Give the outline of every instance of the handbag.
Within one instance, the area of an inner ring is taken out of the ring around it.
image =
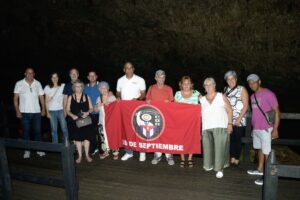
[[[92,120],[90,116],[85,117],[87,118],[81,118],[81,117],[76,120],[76,126],[79,128],[87,126],[92,124]]]
[[[261,111],[269,125],[274,124],[275,120],[275,111],[273,110],[266,112],[265,113],[259,105],[255,94],[254,92],[254,97],[257,105],[260,111]]]

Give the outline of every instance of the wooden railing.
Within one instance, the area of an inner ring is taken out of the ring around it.
[[[276,162],[275,152],[273,149],[265,165],[264,172],[264,183],[263,192],[262,196],[264,200],[276,200],[277,198],[278,177],[300,178],[300,165],[281,165]],[[251,116],[247,115],[247,122],[246,133],[244,138],[241,139],[244,144],[244,158],[246,161],[250,161],[250,151],[253,140],[251,136]],[[276,139],[272,141],[272,145],[279,145],[296,146],[300,146],[300,139]],[[300,120],[300,114],[296,113],[281,113],[281,119],[290,120]]]
[[[78,184],[76,180],[75,172],[74,159],[75,145],[70,145],[67,141],[65,145],[61,144],[55,144],[44,142],[40,142],[24,140],[6,139],[0,138],[0,174],[2,185],[2,189],[3,199],[7,199],[9,200],[13,198],[13,193],[12,189],[11,178],[18,180],[36,183],[39,184],[65,188],[66,192],[66,196],[68,200],[78,200]],[[61,153],[61,157],[63,170],[63,179],[60,179],[49,177],[34,176],[32,175],[20,173],[16,174],[11,174],[9,170],[6,152],[6,148],[12,148],[43,151],[50,152],[57,152]]]

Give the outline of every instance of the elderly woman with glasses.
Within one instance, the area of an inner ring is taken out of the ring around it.
[[[237,84],[237,75],[235,71],[229,71],[225,74],[224,78],[228,85],[224,90],[224,94],[227,98],[229,101],[233,111],[233,117],[232,121],[233,127],[233,131],[231,135],[230,136],[230,161],[233,166],[238,166],[239,164],[239,160],[242,146],[241,141],[242,136],[245,134],[246,124],[246,113],[248,109],[248,102],[249,102],[248,98],[249,98],[247,90],[242,86]]]
[[[216,175],[217,178],[223,178],[223,169],[227,159],[226,158],[226,147],[228,148],[229,139],[229,135],[232,131],[232,110],[228,100],[223,94],[216,91],[216,84],[214,78],[208,77],[210,78],[206,78],[203,85],[205,89],[206,95],[200,98],[202,109],[202,131],[203,153],[203,168],[207,171],[213,170],[217,172]]]
[[[93,162],[89,154],[90,141],[93,137],[95,135],[94,130],[92,124],[86,126],[80,127],[76,126],[76,121],[80,118],[85,118],[89,116],[93,109],[90,98],[85,94],[83,92],[84,87],[84,83],[79,80],[77,80],[72,84],[73,94],[68,97],[67,104],[68,125],[69,129],[70,139],[75,140],[75,144],[78,152],[78,158],[76,159],[76,163],[81,163],[82,157],[82,146],[84,146],[85,155],[87,162]]]
[[[99,156],[100,159],[104,159],[109,156],[109,153],[106,144],[106,139],[104,135],[103,129],[104,117],[104,111],[103,106],[109,105],[111,103],[115,101],[116,101],[116,97],[114,95],[110,90],[109,84],[107,82],[103,81],[99,83],[99,87],[98,88],[101,95],[97,100],[94,109],[95,112],[99,112],[99,132],[101,140],[101,149],[102,153]],[[114,161],[115,160],[117,160],[119,155],[119,150],[117,149],[112,152]]]

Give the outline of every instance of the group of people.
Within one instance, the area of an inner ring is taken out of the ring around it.
[[[145,80],[134,73],[135,68],[132,63],[128,62],[123,65],[124,76],[117,80],[116,97],[110,90],[109,84],[105,81],[99,82],[96,71],[89,71],[87,77],[90,83],[86,84],[79,80],[79,71],[74,68],[69,71],[71,81],[66,84],[62,83],[57,72],[51,74],[49,84],[43,89],[39,81],[34,78],[34,68],[27,68],[25,72],[25,78],[16,83],[14,91],[14,105],[17,117],[21,119],[24,133],[23,138],[29,140],[31,124],[37,141],[41,140],[41,116],[47,115],[50,120],[52,140],[53,144],[58,142],[58,132],[57,128],[59,122],[63,136],[63,141],[74,140],[78,154],[76,163],[80,163],[82,159],[83,147],[87,163],[92,161],[91,156],[99,151],[100,159],[108,157],[109,153],[105,145],[102,126],[103,122],[103,105],[107,105],[117,100],[139,100],[149,102],[153,101],[176,102],[201,105],[202,115],[203,168],[207,171],[214,170],[217,178],[223,178],[223,169],[231,165],[238,166],[242,146],[241,139],[245,132],[246,122],[246,114],[249,109],[249,98],[246,88],[238,84],[236,71],[229,71],[225,74],[224,78],[227,83],[223,93],[216,91],[216,83],[213,77],[206,78],[203,83],[205,91],[203,95],[193,87],[193,82],[190,76],[183,76],[179,83],[180,90],[173,95],[173,91],[171,87],[165,84],[166,75],[163,70],[156,71],[155,76],[156,84],[151,85],[146,92]],[[261,81],[258,75],[252,74],[246,78],[250,88],[254,92],[250,99],[252,110],[253,148],[258,149],[259,161],[257,169],[246,171],[251,175],[263,175],[264,162],[267,158],[271,150],[271,138],[278,138],[278,129],[280,118],[280,113],[278,104],[275,94],[268,89],[261,86]],[[193,155],[189,154],[186,159],[185,155],[180,155],[179,167],[193,167]],[[80,128],[76,124],[77,119],[91,117],[92,124]],[[162,158],[162,152],[155,152],[151,164],[158,164]],[[265,113],[272,110],[275,114],[275,121],[270,124]],[[120,159],[125,161],[133,157],[133,152],[125,149],[125,153]],[[175,164],[172,154],[164,154],[169,165]],[[139,161],[144,162],[146,158],[146,152],[139,152]],[[114,149],[112,153],[115,160],[119,158],[119,149]],[[30,158],[30,151],[25,151],[24,158]],[[264,184],[261,178],[254,182],[259,185]],[[40,156],[44,156],[45,152],[36,152]]]

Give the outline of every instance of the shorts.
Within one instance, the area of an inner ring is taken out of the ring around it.
[[[273,128],[267,128],[269,129],[259,130],[253,130],[253,148],[256,149],[261,149],[263,154],[268,155],[271,151],[271,135]]]

